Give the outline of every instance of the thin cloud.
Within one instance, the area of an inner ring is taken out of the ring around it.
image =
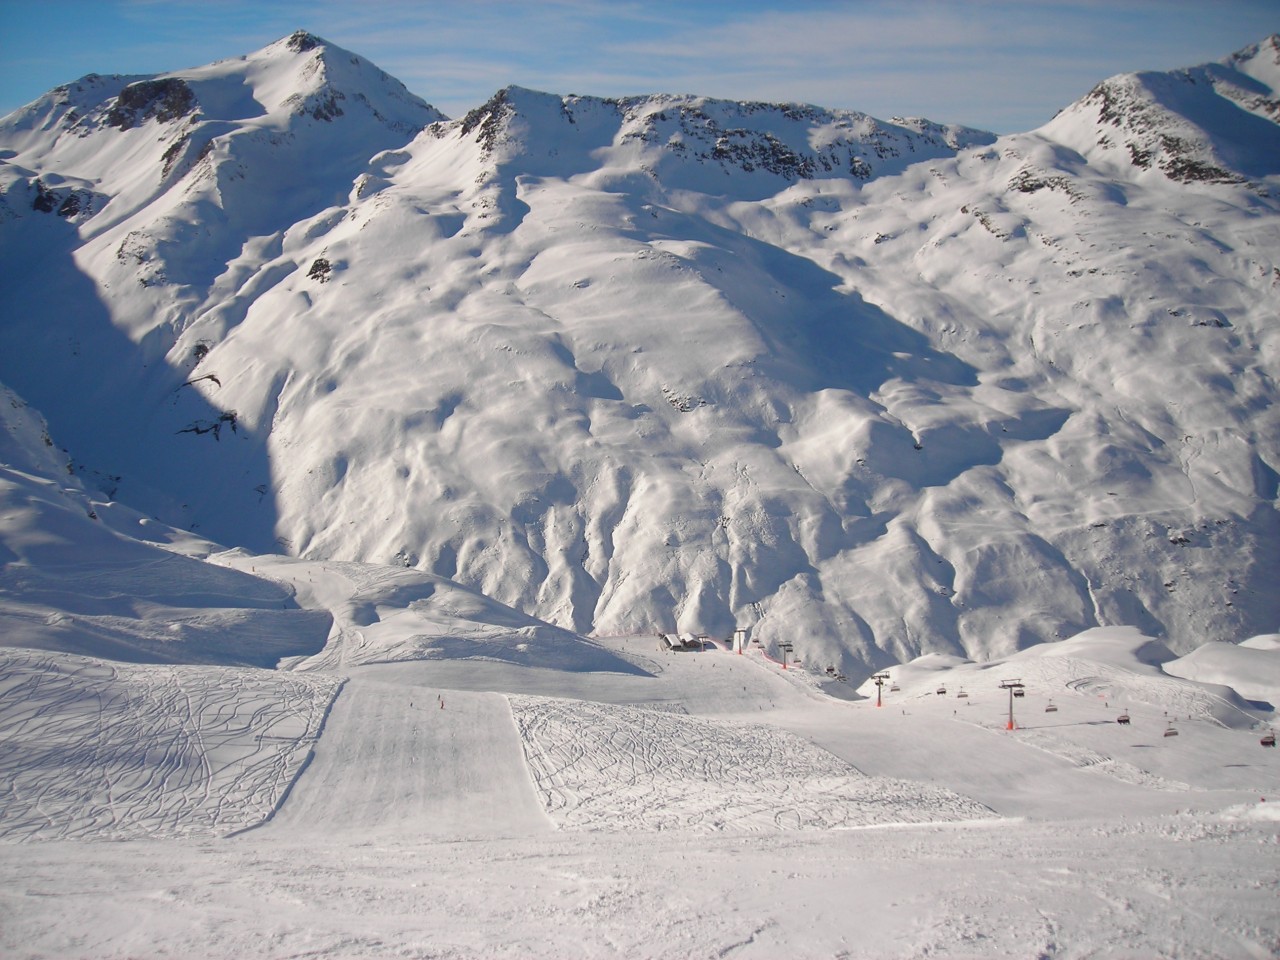
[[[302,27],[370,59],[449,115],[459,116],[510,82],[545,90],[614,96],[655,92],[688,92],[734,99],[806,102],[888,116],[906,113],[1007,132],[1036,127],[1099,81],[1116,72],[1186,66],[1223,56],[1280,28],[1274,0],[1223,0],[1216,4],[1175,0],[796,0],[784,8],[774,0],[704,0],[700,3],[551,0],[535,3],[504,0],[385,0],[357,6],[346,0],[207,0],[197,3],[150,0],[51,0],[40,7],[3,0],[8,38],[1,34],[0,113],[87,72],[163,73],[249,52]],[[79,30],[48,31],[49,18],[77,21]]]

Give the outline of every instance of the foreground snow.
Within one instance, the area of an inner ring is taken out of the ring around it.
[[[694,828],[717,830],[836,829],[860,826],[977,819],[992,816],[984,806],[945,790],[884,778],[867,778],[831,754],[775,727],[691,718],[680,714],[543,698],[511,698],[526,754],[546,807],[559,824],[575,828],[597,829],[619,824],[647,830]]]
[[[882,709],[811,662],[785,671],[760,648],[664,654],[653,636],[587,639],[540,622],[438,576],[400,568],[229,552],[97,500],[41,462],[39,430],[11,427],[0,486],[0,676],[0,955],[25,958],[182,957],[777,957],[1268,957],[1280,950],[1277,755],[1257,744],[1273,713],[1274,637],[1180,657],[1132,628],[1106,628],[983,663],[934,654],[892,667]],[[1010,732],[1002,680],[1013,676],[1028,684]],[[254,667],[274,654],[281,669]]]
[[[815,671],[782,668],[758,652],[663,654],[650,636],[596,641],[622,670],[572,670],[536,665],[537,646],[514,659],[480,656],[350,665],[317,741],[312,739],[336,675],[163,665],[113,666],[65,654],[6,651],[6,681],[44,694],[0,699],[5,771],[13,783],[0,824],[0,950],[11,957],[251,956],[634,957],[1269,957],[1280,948],[1273,893],[1280,880],[1280,765],[1248,723],[1226,725],[1213,714],[1221,690],[1159,674],[1159,645],[1131,630],[1097,633],[988,665],[931,657],[891,669],[899,684],[881,709]],[[35,831],[14,802],[35,784],[69,799]],[[1019,667],[1028,685],[1014,732],[1004,730],[1008,701],[998,681]],[[67,751],[67,767],[42,760],[17,768],[14,750],[38,742]],[[1145,680],[1124,728],[1102,689],[1136,690]],[[284,759],[309,750],[313,758],[287,790]],[[220,798],[241,799],[239,816],[216,815]],[[256,828],[243,830],[252,801],[261,800]],[[150,837],[125,843],[85,842],[127,834]],[[177,759],[168,758],[160,728],[170,731]],[[1173,707],[1179,736],[1163,737]],[[1250,706],[1253,725],[1272,714]]]
[[[368,840],[245,837],[220,843],[42,844],[0,861],[3,953],[13,957],[350,957],[537,958],[594,957],[986,957],[1265,958],[1277,954],[1275,826],[1220,816],[1182,815],[1150,821],[1025,822],[729,837],[679,833],[636,838],[625,831],[462,841],[403,837]]]

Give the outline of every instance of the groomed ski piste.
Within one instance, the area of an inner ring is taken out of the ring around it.
[[[1132,628],[1103,628],[984,664],[934,654],[888,668],[878,708],[873,681],[854,691],[816,664],[779,664],[761,643],[739,654],[717,641],[691,652],[665,652],[655,635],[585,639],[534,621],[441,579],[404,569],[251,556],[235,550],[191,563],[215,577],[244,572],[333,622],[323,647],[270,669],[210,664],[125,663],[55,650],[0,648],[0,768],[5,772],[0,843],[0,952],[9,957],[1098,957],[1273,957],[1280,948],[1275,892],[1280,881],[1280,757],[1259,746],[1277,700],[1275,636],[1180,659]],[[44,563],[45,600],[64,590],[68,607],[86,566],[62,580]],[[1014,701],[1000,684],[1017,679],[1025,694]]]

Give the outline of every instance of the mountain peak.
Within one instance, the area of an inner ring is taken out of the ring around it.
[[[296,53],[301,53],[309,51],[317,47],[326,45],[325,41],[321,38],[302,29],[300,29],[281,41],[288,49]]]
[[[1280,36],[1275,35],[1215,63],[1165,72],[1150,71],[1117,75],[1106,79],[1040,129],[1051,138],[1069,146],[1093,160],[1103,161],[1135,176],[1154,170],[1176,182],[1243,183],[1280,175]]]
[[[1247,63],[1262,58],[1264,63],[1268,62],[1275,66],[1280,66],[1280,33],[1274,33],[1257,43],[1251,44],[1234,53],[1227,58],[1227,62],[1237,65]]]

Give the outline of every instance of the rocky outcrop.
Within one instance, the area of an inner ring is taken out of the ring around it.
[[[139,81],[126,86],[116,98],[105,118],[105,124],[124,130],[138,126],[153,118],[162,123],[173,121],[190,113],[196,107],[196,99],[188,84],[180,78],[169,77]]]

